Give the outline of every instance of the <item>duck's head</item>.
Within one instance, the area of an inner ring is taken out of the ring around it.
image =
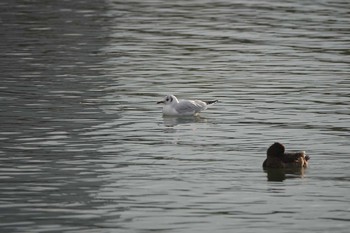
[[[267,156],[270,157],[283,157],[285,150],[285,148],[283,144],[276,142],[270,146],[267,151]]]

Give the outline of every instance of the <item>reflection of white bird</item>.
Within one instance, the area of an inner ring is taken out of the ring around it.
[[[167,127],[172,127],[183,124],[200,123],[206,123],[207,121],[207,119],[202,117],[198,115],[196,116],[179,117],[177,116],[164,116],[163,119],[163,124]]]
[[[157,102],[157,105],[161,103],[165,104],[163,108],[163,115],[174,116],[183,116],[196,115],[200,112],[206,109],[207,109],[208,106],[218,102],[218,100],[211,101],[191,100],[180,100],[180,101],[173,95],[168,95],[161,101]]]

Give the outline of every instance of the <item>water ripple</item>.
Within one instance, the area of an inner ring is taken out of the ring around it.
[[[108,0],[102,3],[83,1],[40,2],[0,2],[2,42],[0,99],[2,104],[0,115],[0,218],[0,230],[4,232],[94,232],[102,230],[124,232],[233,232],[293,232],[307,229],[311,232],[330,231],[347,232],[349,175],[348,144],[350,115],[349,108],[349,3],[345,1],[300,2],[252,1],[181,1],[128,1]],[[275,141],[282,141],[289,150],[306,150],[311,157],[310,168],[297,172],[283,173],[278,181],[261,167],[268,146]],[[155,103],[167,93],[173,93],[181,98],[220,99],[218,103],[197,117],[183,118],[162,118],[161,107]]]

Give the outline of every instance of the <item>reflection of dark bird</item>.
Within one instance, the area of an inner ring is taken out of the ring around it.
[[[286,179],[289,179],[300,178],[304,177],[305,169],[303,168],[298,167],[300,168],[293,167],[295,168],[264,168],[264,172],[268,173],[267,174],[268,181],[282,181]]]
[[[308,161],[310,158],[309,156],[305,154],[305,151],[290,153],[285,153],[285,147],[280,143],[276,142],[270,146],[267,151],[267,157],[263,163],[263,167],[266,168],[306,168],[308,165]]]

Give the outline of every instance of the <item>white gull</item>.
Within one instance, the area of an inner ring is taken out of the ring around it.
[[[200,112],[207,109],[207,107],[219,101],[217,100],[210,101],[192,100],[179,100],[173,95],[166,95],[162,101],[157,102],[157,104],[161,104],[162,103],[164,104],[163,111],[163,115],[172,116],[185,116],[196,115]]]

